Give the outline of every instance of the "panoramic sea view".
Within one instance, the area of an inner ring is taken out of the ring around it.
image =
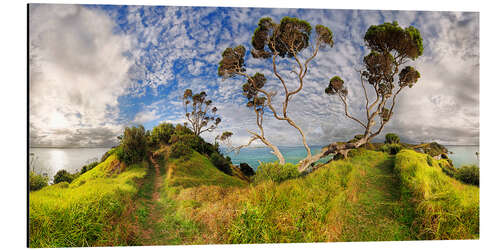
[[[59,169],[67,169],[71,174],[75,172],[85,165],[94,161],[99,161],[104,153],[110,148],[30,148],[30,169],[38,173],[45,174],[52,178]],[[277,160],[268,148],[259,147],[253,148],[243,148],[238,155],[232,152],[225,154],[231,158],[233,164],[248,163],[252,168],[256,169],[259,164],[259,160],[263,162],[272,162]],[[475,153],[479,151],[479,146],[446,146],[450,152],[449,156],[452,160],[455,167],[459,167],[472,164],[479,166],[479,160]],[[288,163],[296,164],[307,155],[302,145],[295,147],[279,147]],[[321,146],[310,146],[313,154],[320,151]],[[323,162],[330,158],[324,158]]]
[[[72,173],[76,172],[89,163],[100,160],[103,154],[111,148],[30,148],[30,154],[29,165],[30,169],[37,173],[46,174],[51,180],[58,170],[64,169]]]

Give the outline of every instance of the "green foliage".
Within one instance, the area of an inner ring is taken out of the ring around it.
[[[217,152],[213,152],[210,156],[210,160],[213,164],[216,167],[220,170],[228,175],[232,175],[232,172],[230,164],[231,164],[231,161],[229,161]]]
[[[339,94],[340,95],[345,96],[349,93],[348,92],[346,87],[345,89],[344,82],[339,76],[335,76],[331,78],[329,84],[325,90],[325,93],[329,95]]]
[[[31,191],[35,191],[41,189],[46,186],[48,185],[48,178],[42,175],[40,175],[32,171],[30,171],[29,174],[29,190]]]
[[[402,148],[403,147],[399,144],[384,144],[381,149],[381,151],[388,153],[392,155],[394,155],[398,153]]]
[[[402,199],[412,207],[415,213],[415,217],[412,223],[412,229],[418,239],[464,239],[477,238],[479,235],[479,189],[471,185],[465,185],[450,177],[443,173],[442,168],[429,167],[427,155],[416,152],[412,150],[402,150],[396,157],[394,169],[401,179],[401,185]],[[432,166],[436,165],[433,158]]]
[[[433,165],[433,159],[429,154],[428,156],[427,154],[426,159],[428,166],[432,167]]]
[[[225,79],[233,77],[240,73],[246,72],[244,61],[244,59],[246,52],[245,46],[240,45],[234,48],[226,48],[222,54],[222,59],[219,63],[218,70],[218,76],[222,77]]]
[[[204,132],[211,132],[216,129],[216,128],[222,120],[216,115],[217,109],[213,104],[213,102],[207,98],[206,92],[202,91],[202,92],[193,94],[192,89],[186,89],[183,96],[183,103],[185,110],[185,115],[188,121],[186,124],[190,126],[190,128],[194,133],[197,136]]]
[[[81,169],[79,174],[81,175],[97,166],[100,163],[98,162],[93,162],[89,164],[82,167],[82,169]]]
[[[472,165],[468,166],[463,166],[459,168],[456,174],[456,178],[464,183],[469,184],[476,185],[474,186],[479,186],[480,181],[479,174],[479,169],[480,168],[475,165]]]
[[[182,141],[180,141],[175,143],[174,143],[171,148],[170,157],[175,158],[186,158],[190,156],[192,154],[193,150],[190,146]]]
[[[144,159],[146,155],[147,145],[147,141],[146,132],[143,126],[139,125],[138,127],[126,127],[123,135],[121,138],[121,144],[117,150],[117,155],[120,161],[122,161],[129,165],[140,162]]]
[[[439,166],[445,174],[446,174],[451,177],[456,178],[457,173],[457,169],[451,164],[451,160],[447,159],[442,159],[438,161]]]
[[[364,40],[369,48],[373,51],[381,53],[388,53],[394,51],[399,55],[413,59],[415,59],[423,54],[423,47],[422,38],[418,29],[417,29],[412,26],[404,29],[400,27],[398,23],[395,21],[392,23],[386,23],[379,25],[371,25],[365,35]]]
[[[215,185],[224,187],[233,186],[243,186],[244,182],[238,178],[225,174],[216,168],[207,157],[195,151],[187,158],[173,159],[171,158],[168,167],[172,173],[170,178],[166,179],[166,186],[173,186],[185,188],[206,185]]]
[[[286,165],[280,165],[277,161],[272,163],[264,163],[259,166],[254,177],[254,181],[257,183],[268,180],[279,183],[289,179],[297,178],[300,174],[297,168],[297,166],[289,163],[284,164]]]
[[[240,170],[242,171],[244,175],[250,177],[255,175],[255,171],[246,163],[240,163],[239,166]]]
[[[107,160],[79,177],[70,184],[63,182],[49,186],[38,191],[30,193],[29,206],[29,247],[39,248],[54,247],[77,247],[105,245],[107,241],[116,236],[113,232],[115,222],[123,216],[125,203],[137,192],[134,180],[145,176],[146,171],[144,165],[132,165],[125,171],[111,178],[106,170],[112,162],[117,158],[112,154]]]
[[[63,169],[57,172],[54,177],[53,182],[55,184],[62,182],[64,182],[71,183],[74,179],[78,177],[79,173],[72,174],[67,171]]]
[[[173,125],[169,123],[162,123],[154,127],[151,133],[151,137],[153,144],[158,145],[159,143],[168,144],[172,135],[173,134],[175,129]]]
[[[387,135],[386,133],[385,139],[385,143],[388,144],[398,144],[400,143],[400,139],[398,135],[393,133],[388,133]]]
[[[233,243],[278,243],[340,241],[375,241],[407,240],[411,239],[408,226],[402,222],[406,214],[400,211],[397,177],[392,174],[392,160],[383,152],[365,151],[350,159],[332,162],[306,176],[279,183],[266,181],[249,187],[248,198],[244,203],[239,214],[233,221],[229,228],[229,235],[228,242]]]

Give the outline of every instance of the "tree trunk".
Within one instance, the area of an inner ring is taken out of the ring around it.
[[[300,161],[299,172],[304,172],[309,170],[312,164],[316,162],[322,158],[331,154],[335,154],[340,153],[346,158],[349,151],[360,147],[367,143],[372,136],[365,135],[364,137],[357,141],[353,143],[344,143],[340,144],[336,142],[328,145],[322,148],[321,152],[309,158],[308,157]]]

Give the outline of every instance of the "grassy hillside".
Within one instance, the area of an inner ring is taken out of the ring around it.
[[[413,222],[412,227],[418,239],[467,239],[479,237],[479,187],[464,184],[446,175],[441,169],[438,162],[425,154],[421,154],[411,150],[403,150],[396,156],[395,169],[401,179],[401,188],[403,195],[403,200],[412,204],[414,208],[415,218]]]
[[[113,230],[113,221],[118,220],[123,211],[127,200],[131,199],[137,191],[134,179],[143,178],[146,173],[145,164],[129,166],[126,171],[119,174],[113,174],[116,170],[111,166],[119,166],[115,155],[111,155],[108,159],[76,179],[70,184],[64,182],[49,186],[37,191],[30,193],[29,208],[29,221],[30,247],[68,247],[100,245],[112,238]]]
[[[235,176],[227,175],[213,165],[208,157],[195,151],[188,155],[178,158],[170,158],[169,146],[156,149],[150,162],[125,167],[112,154],[106,161],[79,177],[70,184],[61,183],[30,193],[30,247],[121,245],[148,245],[252,243],[318,242],[331,241],[383,241],[429,239],[462,239],[479,238],[479,187],[463,184],[445,174],[442,169],[443,163],[427,155],[410,150],[403,150],[395,156],[382,152],[363,149],[353,150],[349,159],[334,161],[305,176],[287,175],[286,180],[273,181],[268,175],[282,174],[287,171],[278,170],[269,172],[257,171],[258,182],[249,183]]]
[[[230,176],[217,169],[207,157],[195,151],[187,158],[171,159],[167,162],[167,176],[166,183],[171,186],[179,186],[184,188],[203,185],[234,186],[242,186],[246,184],[244,181],[236,177]]]

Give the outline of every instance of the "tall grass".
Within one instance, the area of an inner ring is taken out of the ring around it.
[[[360,150],[354,157],[347,160],[336,161],[306,176],[282,182],[265,181],[249,189],[247,200],[242,203],[241,212],[230,224],[228,241],[232,243],[275,243],[298,242],[343,241],[388,240],[400,240],[409,238],[408,228],[400,221],[399,215],[394,211],[399,207],[397,203],[398,197],[393,195],[394,186],[398,183],[391,183],[395,179],[391,174],[391,164],[389,156],[381,152],[377,152]]]
[[[113,174],[109,172],[109,167],[116,159],[116,155],[111,155],[108,159],[93,169],[85,173],[71,183],[63,182],[30,193],[29,208],[29,247],[75,247],[101,245],[106,245],[106,241],[110,238],[113,229],[111,222],[121,215],[126,200],[131,198],[137,191],[134,179],[141,178],[146,174],[145,163],[129,166],[126,171],[119,174]]]
[[[456,180],[446,175],[439,166],[438,162],[432,159],[428,163],[428,158],[426,154],[421,154],[411,150],[403,150],[396,156],[395,169],[401,179],[402,197],[404,201],[412,205],[415,213],[415,219],[412,225],[412,229],[415,233],[418,239],[470,239],[479,237],[479,189],[475,186],[463,184]]]

